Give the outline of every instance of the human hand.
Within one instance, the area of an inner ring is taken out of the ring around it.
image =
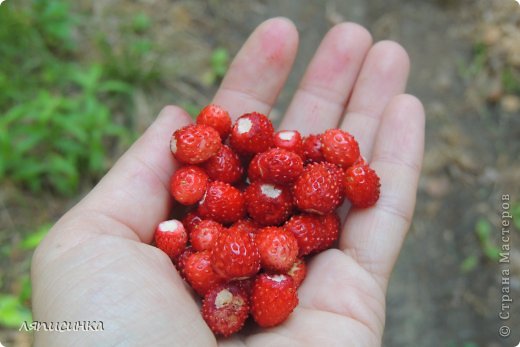
[[[341,127],[356,137],[363,155],[381,178],[381,197],[373,208],[349,211],[340,236],[339,249],[330,249],[314,257],[309,264],[307,278],[298,290],[300,303],[286,322],[275,328],[245,330],[227,339],[217,340],[204,322],[194,299],[166,255],[150,244],[156,225],[167,218],[171,208],[168,186],[170,176],[178,166],[172,158],[168,144],[172,131],[192,122],[182,109],[170,106],[163,109],[157,119],[90,193],[58,221],[36,251],[32,265],[34,319],[41,322],[64,321],[103,321],[104,332],[37,332],[34,346],[211,346],[215,345],[282,346],[377,346],[381,344],[385,315],[385,295],[390,275],[412,218],[418,179],[422,160],[424,136],[424,113],[421,103],[413,96],[401,94],[405,89],[409,66],[407,54],[398,44],[387,41],[372,45],[370,34],[358,25],[345,23],[336,26],[327,33],[309,66],[281,124],[280,129],[297,129],[304,135],[321,132],[328,128]],[[271,19],[259,26],[247,41],[234,60],[213,101],[227,109],[234,118],[246,112],[256,111],[268,114],[285,82],[296,54],[298,38],[294,26],[286,19]]]

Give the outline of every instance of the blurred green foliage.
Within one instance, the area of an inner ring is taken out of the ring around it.
[[[19,328],[24,321],[31,322],[32,318],[31,312],[22,302],[19,296],[8,294],[0,293],[0,325],[13,328]]]
[[[72,34],[79,19],[70,11],[66,0],[35,0],[31,2],[6,2],[0,9],[0,91],[0,165],[0,180],[8,179],[35,192],[48,188],[68,196],[76,191],[81,178],[97,178],[108,168],[110,151],[119,143],[127,144],[134,134],[121,122],[115,122],[112,110],[119,104],[129,104],[133,90],[130,80],[111,78],[108,67],[102,63],[82,62],[75,59],[76,47]],[[147,25],[141,17],[136,24],[140,31]]]
[[[123,80],[135,85],[147,86],[161,78],[154,54],[151,54],[153,50],[153,43],[146,35],[147,30],[151,27],[152,21],[145,13],[138,13],[130,20],[119,28],[120,33],[117,42],[113,42],[104,32],[98,32],[96,39],[97,47],[100,53],[102,63],[107,74],[110,78]]]
[[[460,270],[464,273],[467,273],[472,271],[478,267],[479,261],[478,257],[475,255],[469,255],[469,256],[465,258],[462,262],[460,266]]]
[[[217,48],[212,52],[211,59],[211,64],[212,70],[216,79],[222,79],[226,73],[229,63],[230,58],[228,50],[224,48]]]
[[[500,256],[500,250],[493,240],[492,235],[492,226],[488,220],[484,218],[479,218],[476,223],[475,228],[475,232],[477,236],[484,254],[488,259],[494,262],[497,262]]]
[[[512,69],[510,66],[502,71],[502,84],[506,93],[515,94],[520,95],[520,71]]]
[[[32,316],[30,308],[30,303],[32,292],[30,277],[28,273],[21,276],[17,279],[18,284],[16,285],[19,289],[17,294],[7,293],[0,293],[0,326],[4,326],[14,328],[19,328],[25,320],[30,323],[32,319]],[[35,249],[48,232],[51,226],[50,224],[46,224],[29,233],[23,238],[18,247],[23,250],[31,251]]]
[[[222,47],[214,49],[210,57],[210,68],[203,77],[204,84],[209,86],[217,84],[224,76],[228,68],[230,61],[230,57],[229,53],[227,49]]]
[[[513,217],[513,224],[518,232],[520,232],[520,202],[516,202],[512,204],[511,213]]]
[[[471,79],[478,75],[483,69],[486,63],[488,56],[488,50],[487,46],[483,43],[479,42],[474,45],[473,50],[473,56],[469,64],[464,60],[457,61],[458,71],[460,76],[466,80]]]

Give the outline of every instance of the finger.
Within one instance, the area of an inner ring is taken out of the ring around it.
[[[394,96],[404,92],[409,72],[409,59],[405,50],[397,43],[390,41],[382,41],[375,44],[369,51],[353,90],[352,95],[348,103],[345,116],[340,127],[353,134],[359,144],[362,155],[369,160],[382,113],[388,103]]]
[[[393,98],[384,112],[374,149],[371,165],[381,178],[381,195],[375,206],[367,209],[352,209],[347,218],[340,241],[340,248],[355,259],[377,279],[382,286],[386,288],[387,282],[411,222],[415,205],[416,193],[423,154],[424,140],[424,111],[421,103],[415,97],[408,95],[400,95]]]
[[[250,36],[233,61],[212,102],[228,110],[234,120],[244,113],[253,111],[268,114],[276,100],[287,78],[296,55],[298,40],[298,34],[292,22],[284,18],[273,18],[262,23]]]
[[[344,111],[345,105],[366,54],[372,43],[372,38],[368,31],[359,25],[352,23],[342,23],[332,28],[323,39],[306,72],[291,102],[280,127],[282,129],[297,129],[304,134],[321,132],[329,128],[336,127]]]
[[[98,218],[104,218],[106,223],[97,223],[107,229],[101,232],[115,233],[119,230],[127,230],[123,236],[135,238],[137,236],[141,241],[150,242],[156,225],[168,216],[171,206],[168,186],[170,177],[178,164],[173,158],[168,144],[172,133],[177,129],[192,122],[189,115],[179,108],[172,106],[168,106],[163,109],[156,120],[121,158],[84,200],[70,212],[75,216]]]

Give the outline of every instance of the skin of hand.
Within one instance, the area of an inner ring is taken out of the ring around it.
[[[425,116],[421,101],[404,93],[409,69],[409,60],[404,48],[389,40],[373,44],[370,33],[357,24],[343,23],[333,27],[323,39],[308,67],[282,121],[280,129],[297,129],[304,135],[321,132],[329,128],[340,127],[352,133],[358,140],[362,154],[381,177],[381,197],[374,207],[361,210],[342,211],[345,219],[339,241],[339,249],[330,249],[314,257],[309,263],[308,276],[299,290],[299,305],[286,322],[277,327],[263,330],[252,328],[225,339],[216,339],[201,317],[197,303],[165,254],[150,244],[157,224],[167,218],[171,207],[168,186],[169,178],[178,165],[172,157],[168,144],[173,131],[192,122],[187,113],[176,106],[166,106],[155,121],[91,192],[57,222],[35,252],[32,263],[33,302],[34,320],[42,322],[102,321],[104,331],[36,332],[34,346],[245,346],[380,346],[385,323],[385,298],[389,277],[412,219],[423,153]],[[233,117],[253,111],[269,114],[288,76],[297,51],[298,35],[294,25],[285,18],[274,18],[263,23],[254,31],[236,56],[213,101],[227,109]]]

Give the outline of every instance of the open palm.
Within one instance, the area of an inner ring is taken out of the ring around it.
[[[407,54],[398,44],[386,41],[373,44],[369,33],[357,24],[345,23],[336,26],[327,33],[309,66],[281,123],[281,129],[297,129],[304,135],[321,132],[329,128],[340,127],[352,133],[359,142],[362,154],[381,177],[381,196],[375,207],[363,210],[343,211],[344,222],[338,249],[331,249],[316,256],[310,261],[308,276],[298,291],[300,304],[286,322],[275,328],[261,330],[251,327],[228,339],[216,339],[201,317],[196,301],[173,267],[168,257],[150,244],[156,224],[168,217],[170,206],[168,182],[177,165],[169,152],[169,138],[174,130],[192,122],[184,111],[174,106],[164,107],[158,118],[88,196],[61,218],[38,248],[32,261],[34,320],[49,322],[103,321],[104,332],[38,332],[34,346],[212,346],[219,344],[226,346],[380,346],[384,326],[386,290],[390,274],[411,221],[423,152],[424,116],[422,105],[415,97],[404,94],[409,66]],[[256,29],[235,58],[213,101],[227,109],[235,118],[246,112],[256,111],[269,114],[284,84],[296,55],[298,37],[294,26],[286,19],[277,18],[266,21]]]

